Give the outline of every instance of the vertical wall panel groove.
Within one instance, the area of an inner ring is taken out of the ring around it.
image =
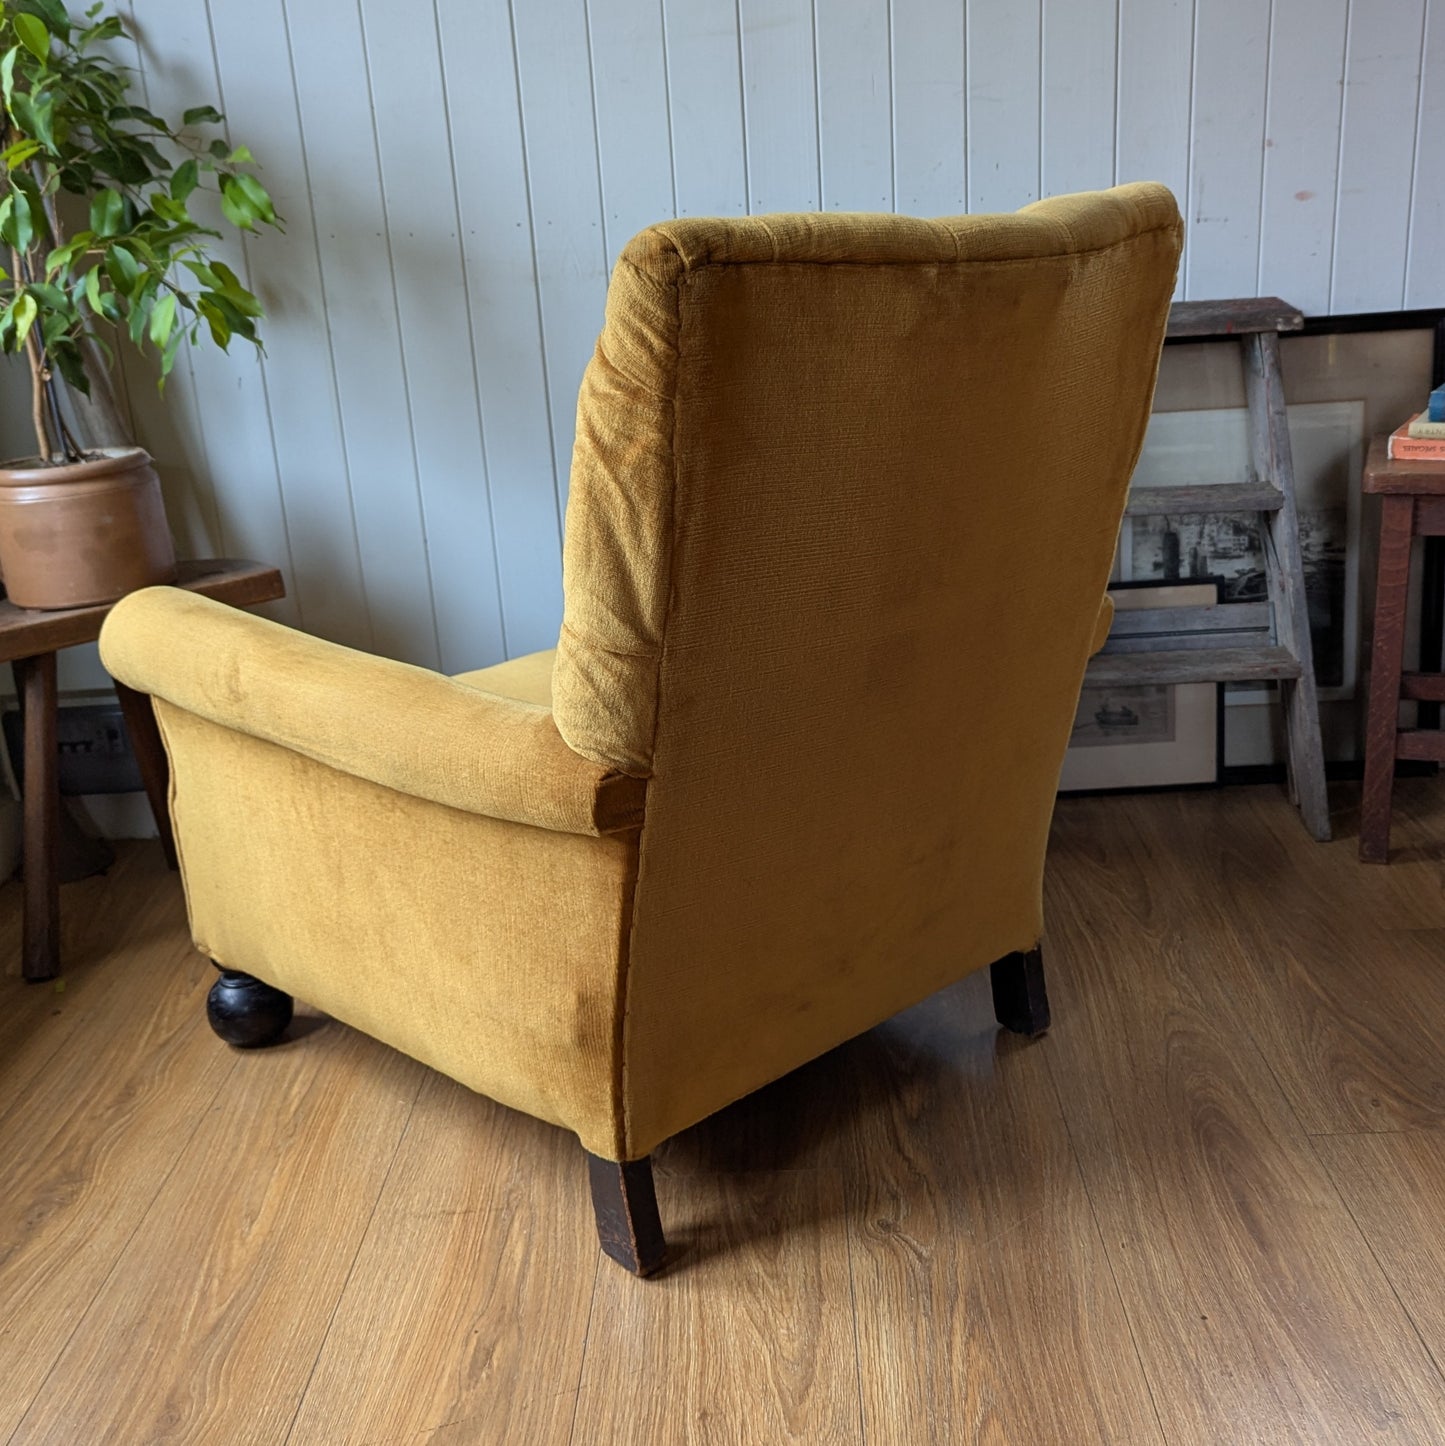
[[[1262,295],[1281,295],[1310,314],[1328,312],[1337,183],[1348,0],[1274,0],[1269,87],[1266,117],[1257,285]]]
[[[538,274],[538,285],[559,505],[564,505],[571,461],[577,390],[586,361],[591,357],[602,316],[608,261],[602,231],[601,199],[584,0],[566,0],[566,4],[512,6]]]
[[[663,0],[669,117],[678,215],[739,215],[747,212],[745,120],[736,6],[720,6],[713,0]]]
[[[1190,0],[1121,0],[1119,56],[1119,103],[1117,168],[1119,181],[1156,180],[1171,187],[1186,214],[1186,248],[1187,252],[1190,132],[1193,61],[1193,7]],[[1184,280],[1186,260],[1179,274]]]
[[[662,10],[658,0],[588,0],[590,45],[596,97],[595,107],[606,261],[609,269],[626,242],[642,228],[675,215],[674,174]]]
[[[1441,137],[1445,135],[1445,4],[1440,0],[1427,0],[1422,41],[1422,61],[1408,232],[1404,305],[1408,308],[1438,305],[1445,274],[1445,169],[1440,160]]]
[[[818,123],[811,0],[740,0],[742,66],[745,98],[749,209],[756,213],[815,210],[819,208]]]
[[[1259,216],[1263,166],[1265,104],[1268,73],[1269,6],[1256,0],[1216,0],[1197,9],[1192,84],[1192,135],[1187,225],[1190,237],[1185,285],[1191,296],[1233,297],[1254,294],[1259,266]]]
[[[1044,0],[1041,16],[1040,192],[1048,196],[1113,185],[1115,166],[1118,64],[1117,32],[1118,0]]]
[[[892,83],[889,65],[888,0],[837,0],[815,8],[818,157],[822,209],[830,211],[891,211],[894,207],[892,151]]]
[[[538,297],[536,259],[516,65],[508,0],[438,0],[440,39],[461,223],[469,328],[475,343],[484,453],[497,541],[497,561],[507,652],[515,655],[554,646],[561,614],[561,578],[557,496]]]
[[[467,295],[438,35],[412,22],[400,22],[394,6],[379,0],[361,0],[362,28],[372,95],[395,318],[401,345],[401,374],[429,575],[437,651],[444,670],[456,672],[500,656],[503,646],[468,308],[457,303]]]
[[[1342,313],[1398,308],[1403,303],[1413,161],[1413,134],[1417,114],[1421,65],[1420,42],[1424,13],[1424,0],[1352,0],[1349,15],[1339,187],[1330,308]]]
[[[895,210],[923,216],[956,215],[967,209],[964,72],[964,6],[958,0],[893,0],[892,105]]]

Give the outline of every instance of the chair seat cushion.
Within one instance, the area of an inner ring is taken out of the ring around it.
[[[552,672],[556,649],[550,649],[511,659],[489,667],[454,675],[454,681],[497,695],[517,700],[550,706],[552,701]]]

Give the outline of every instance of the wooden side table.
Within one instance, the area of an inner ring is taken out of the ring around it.
[[[12,662],[23,715],[24,741],[23,792],[23,977],[28,981],[45,981],[59,974],[59,884],[57,864],[59,809],[57,754],[58,701],[56,655],[60,648],[96,641],[112,603],[59,611],[26,610],[0,599],[0,662]],[[225,558],[180,562],[175,585],[240,607],[283,597],[286,591],[279,569],[258,563]],[[116,690],[169,865],[176,866],[168,809],[168,765],[148,698],[117,682]]]
[[[1397,722],[1401,699],[1429,703],[1445,703],[1445,672],[1402,672],[1411,549],[1414,537],[1445,537],[1445,463],[1392,461],[1387,458],[1386,438],[1377,436],[1371,445],[1363,477],[1363,491],[1381,495],[1382,507],[1373,644],[1365,740],[1365,772],[1360,815],[1359,858],[1365,862],[1387,863],[1394,768],[1397,758],[1445,762],[1445,733],[1437,729],[1400,729]]]

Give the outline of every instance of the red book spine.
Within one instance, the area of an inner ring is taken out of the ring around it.
[[[1387,446],[1387,457],[1392,460],[1445,462],[1445,439],[1421,439],[1409,437],[1405,428],[1401,428],[1389,435]]]

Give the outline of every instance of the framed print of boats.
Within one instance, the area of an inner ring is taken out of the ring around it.
[[[1216,683],[1091,687],[1085,680],[1059,785],[1060,793],[1111,791],[1207,785],[1217,783],[1221,758],[1222,688]],[[1220,600],[1217,580],[1174,583],[1120,583],[1109,587],[1117,610],[1208,606]],[[1159,638],[1159,647],[1168,648],[1167,637]]]

